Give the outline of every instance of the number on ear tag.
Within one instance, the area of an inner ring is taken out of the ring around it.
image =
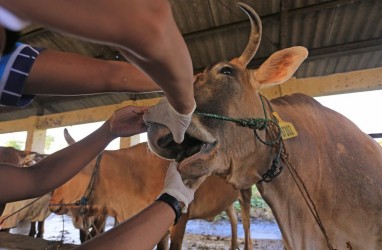
[[[273,116],[278,120],[278,124],[280,127],[281,131],[282,139],[289,139],[298,136],[298,133],[292,123],[283,121],[280,117],[277,112],[272,112]]]

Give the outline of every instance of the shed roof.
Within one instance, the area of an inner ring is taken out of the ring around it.
[[[377,0],[247,0],[241,0],[256,9],[263,23],[263,32],[262,41],[257,54],[251,62],[250,67],[257,67],[274,52],[283,48],[299,45],[308,48],[309,56],[296,73],[297,78],[313,77],[365,69],[377,68],[382,66],[382,1]],[[247,42],[249,33],[249,22],[246,15],[237,7],[237,0],[170,0],[176,22],[188,46],[193,62],[195,72],[199,72],[207,66],[217,61],[231,59],[240,55]],[[47,96],[39,96],[29,107],[22,109],[11,107],[0,107],[0,121],[4,121],[24,118],[32,115],[51,114],[118,103],[125,100],[151,98],[161,94],[142,94],[121,93],[117,94],[101,94],[86,96],[67,97]],[[32,26],[23,31],[22,41],[37,46],[78,53],[107,60],[124,60],[116,49],[108,46],[86,42],[54,32],[38,26]]]

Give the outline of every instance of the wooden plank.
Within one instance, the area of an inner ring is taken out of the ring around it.
[[[115,110],[119,109],[119,108],[131,105],[132,106],[150,106],[156,104],[161,98],[152,98],[154,99],[138,100],[131,100],[125,101],[119,104],[114,105],[110,105],[74,111],[42,116],[34,116],[24,119],[2,122],[0,122],[0,133],[7,133],[23,131],[33,131],[33,129],[41,130],[66,126],[82,124],[103,121],[109,118]]]
[[[321,96],[368,91],[377,90],[382,89],[382,68],[377,68],[373,69],[370,69],[330,75],[328,76],[299,79],[293,78],[286,82],[280,85],[261,90],[261,93],[265,96],[270,99],[285,95],[289,95],[295,93],[303,93],[314,97]]]

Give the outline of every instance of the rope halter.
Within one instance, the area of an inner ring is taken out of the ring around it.
[[[282,145],[281,129],[277,122],[273,120],[266,118],[243,118],[237,119],[225,116],[214,114],[199,112],[195,112],[195,114],[205,117],[220,120],[226,121],[233,122],[243,127],[247,127],[253,129],[255,135],[257,139],[265,145],[273,147],[279,147],[278,152],[275,157],[272,161],[271,167],[262,175],[262,179],[257,182],[259,183],[263,181],[266,182],[270,182],[272,179],[280,174],[283,168],[283,165],[280,159],[282,151]],[[258,130],[265,130],[271,127],[276,128],[276,135],[274,139],[265,140],[267,139],[261,139],[258,134]]]

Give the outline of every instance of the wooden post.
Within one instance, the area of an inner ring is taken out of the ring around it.
[[[122,138],[121,136],[120,141],[120,146],[121,150],[123,148],[127,148],[131,146],[131,139],[130,137],[126,137]]]
[[[25,146],[25,150],[37,152],[42,154],[44,153],[45,145],[46,134],[47,130],[45,129],[41,130],[37,129],[31,129],[27,131],[27,138]]]

